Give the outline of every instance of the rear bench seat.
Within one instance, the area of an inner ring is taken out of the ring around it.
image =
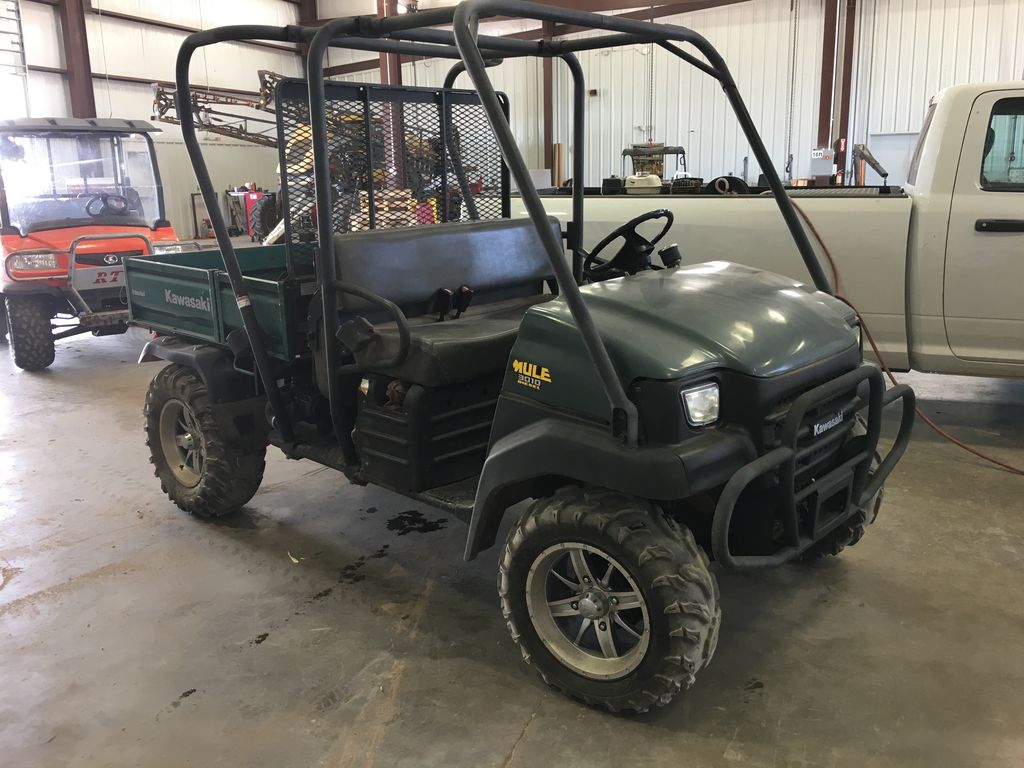
[[[394,368],[383,368],[378,363],[394,356],[398,349],[398,335],[394,322],[375,323],[373,340],[356,352],[356,362],[368,371],[388,375],[404,381],[434,387],[463,382],[500,371],[506,364],[526,309],[553,297],[544,291],[545,281],[553,280],[553,270],[530,219],[453,223],[335,235],[335,254],[338,279],[359,286],[391,300],[408,316],[411,329],[411,345],[404,363]],[[434,309],[435,296],[442,287],[455,292],[464,285],[475,291],[471,307],[459,318],[440,321]],[[352,295],[339,295],[342,321],[360,314],[380,318],[378,308]],[[553,231],[560,233],[558,220],[549,219]]]

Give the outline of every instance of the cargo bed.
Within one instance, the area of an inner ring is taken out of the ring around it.
[[[186,338],[226,346],[228,334],[242,329],[242,320],[219,251],[215,250],[162,254],[154,257],[130,258],[124,262],[131,324],[155,330],[159,335],[179,335]],[[287,279],[285,246],[263,246],[238,249],[236,253],[270,355],[278,360],[291,361],[306,351],[305,322],[289,322],[289,318],[305,320],[307,313],[305,305],[315,290],[315,278]]]

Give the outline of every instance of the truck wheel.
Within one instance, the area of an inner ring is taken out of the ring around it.
[[[265,196],[255,202],[250,212],[249,223],[250,229],[255,240],[261,243],[270,233],[276,225],[278,220],[274,201],[271,197]]]
[[[708,569],[708,558],[696,545],[691,533],[664,516],[658,508],[648,502],[607,490],[571,486],[533,504],[508,536],[499,564],[499,589],[502,611],[512,637],[528,663],[535,666],[546,683],[572,697],[614,711],[644,711],[669,702],[682,688],[692,686],[697,672],[709,663],[716,647],[721,614],[717,582]]]
[[[8,324],[6,306],[5,302],[0,302],[0,344],[6,343],[8,334]]]
[[[262,480],[265,464],[266,447],[248,449],[232,446],[211,407],[206,387],[198,373],[190,367],[173,364],[164,368],[155,376],[148,389],[144,409],[146,441],[162,490],[182,510],[201,517],[219,517],[238,510],[254,496]]]
[[[6,311],[9,328],[11,352],[12,358],[16,366],[27,371],[41,371],[53,363],[55,355],[55,345],[51,328],[51,303],[47,296],[6,296]]]

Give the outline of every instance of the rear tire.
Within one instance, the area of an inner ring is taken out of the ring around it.
[[[40,371],[51,365],[55,357],[55,346],[51,326],[52,313],[49,297],[43,296],[9,296],[5,300],[12,359],[16,366],[27,371]]]
[[[534,503],[509,535],[499,562],[499,591],[503,616],[526,662],[536,667],[544,681],[564,694],[611,711],[642,712],[668,703],[680,690],[691,687],[699,670],[708,665],[716,647],[721,616],[717,583],[690,531],[677,525],[651,503],[607,490],[570,486]]]
[[[205,383],[194,369],[172,363],[155,376],[148,389],[144,409],[146,443],[163,491],[182,510],[201,517],[220,517],[238,510],[255,495],[262,480],[265,467],[266,444],[256,448],[245,448],[232,444],[223,425],[219,423],[211,406]]]
[[[279,220],[273,198],[265,195],[254,203],[250,212],[249,225],[252,236],[256,242],[261,243],[270,233]]]

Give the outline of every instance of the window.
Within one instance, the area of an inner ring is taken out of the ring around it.
[[[910,164],[908,171],[907,183],[912,184],[916,184],[919,167],[924,144],[927,135],[935,112],[935,105],[931,104],[928,109],[924,121]]]
[[[992,110],[985,140],[981,166],[980,180],[982,189],[990,191],[1003,191],[1024,192],[1024,98],[1008,98],[997,101]]]
[[[78,134],[70,131],[8,134],[0,138],[0,174],[6,194],[8,219],[4,224],[16,227],[24,233],[42,230],[94,225],[109,226],[151,226],[162,216],[151,142],[144,136],[91,131]],[[102,201],[108,195],[123,197],[127,205],[122,211],[109,211]]]

